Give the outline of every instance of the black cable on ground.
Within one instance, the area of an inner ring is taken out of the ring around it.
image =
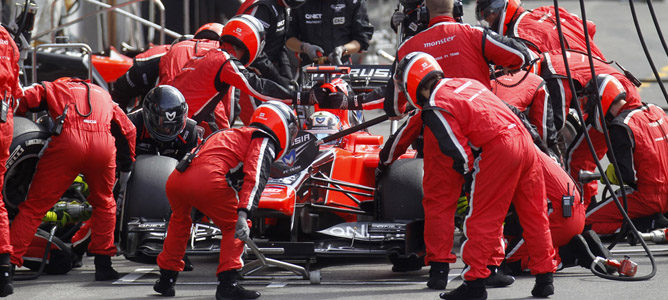
[[[646,44],[641,30],[638,21],[636,11],[635,12],[634,0],[629,0],[629,3],[634,23],[640,42],[646,57],[655,77],[660,88],[663,94],[665,100],[668,102],[668,92],[667,92],[659,74],[649,52]],[[651,0],[647,1],[651,3]]]
[[[555,16],[557,25],[557,29],[560,37],[560,44],[565,67],[575,107],[578,117],[582,124],[585,124],[585,122],[578,98],[577,97],[575,86],[568,64],[567,54],[564,39],[559,11],[559,7],[558,0],[554,0]],[[592,272],[596,275],[603,278],[622,281],[636,281],[647,280],[653,277],[656,273],[656,264],[653,256],[651,252],[644,241],[640,242],[647,253],[652,266],[652,270],[649,274],[637,277],[625,277],[613,276],[599,272],[592,268]],[[586,127],[583,128],[585,138],[590,151],[593,156],[598,169],[601,174],[605,174],[600,162],[596,156],[596,152]],[[639,238],[640,236],[637,230],[630,220],[628,215],[623,208],[616,195],[612,194],[613,199],[624,219],[628,222],[631,229]],[[607,187],[612,185],[610,183],[606,176],[601,176]],[[585,6],[583,0],[580,0],[581,6]],[[586,22],[585,16],[582,21]],[[589,45],[588,47],[589,52],[591,52]],[[586,26],[584,30],[586,33]]]

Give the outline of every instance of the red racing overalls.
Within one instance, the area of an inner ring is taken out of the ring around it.
[[[1,104],[7,106],[6,121],[0,121],[0,191],[3,188],[6,169],[6,162],[9,156],[9,150],[13,137],[13,112],[14,100],[24,96],[19,81],[19,51],[15,43],[10,35],[3,26],[0,26],[0,96]],[[8,253],[12,254],[12,247],[10,241],[9,225],[7,212],[2,195],[0,192],[0,254]]]
[[[575,183],[569,175],[551,158],[540,151],[539,156],[539,163],[543,171],[545,182],[545,187],[548,205],[548,217],[553,246],[556,254],[558,254],[559,248],[569,243],[572,238],[583,231],[585,220],[585,206],[576,187]],[[528,268],[531,259],[524,243],[524,241],[520,241],[516,246],[508,250],[506,257],[506,262],[512,262],[521,260],[523,270]],[[570,217],[565,217],[563,213],[563,207],[562,196],[573,196],[574,201],[572,205]]]
[[[560,39],[556,25],[555,11],[553,6],[545,6],[530,10],[525,10],[521,7],[518,9],[523,10],[517,19],[509,25],[506,34],[511,37],[518,38],[524,41],[537,57],[541,53],[556,50],[561,50]],[[562,8],[558,8],[561,20],[562,30],[567,50],[587,51],[582,19]],[[593,39],[596,32],[596,26],[592,21],[587,21],[587,30],[589,35],[592,54],[597,57],[605,59],[601,52],[594,43]]]
[[[273,142],[263,131],[252,127],[243,127],[221,131],[211,136],[204,144],[186,171],[182,173],[176,170],[171,174],[166,184],[166,190],[172,211],[167,234],[162,251],[157,258],[157,262],[161,269],[182,271],[184,266],[183,258],[191,228],[191,211],[194,206],[212,220],[222,233],[219,262],[217,273],[242,267],[241,255],[245,244],[234,237],[238,211],[242,210],[251,213],[256,207],[269,175],[270,165],[274,161],[275,150]],[[236,171],[240,166],[244,172],[243,184],[238,194],[227,182],[226,175],[230,172]]]
[[[23,114],[30,109],[48,108],[49,115],[54,119],[66,114],[61,134],[52,136],[37,166],[26,200],[19,205],[19,213],[12,222],[11,237],[14,253],[11,258],[12,263],[21,266],[23,256],[45,214],[71,185],[77,175],[83,174],[90,190],[87,200],[93,207],[91,218],[91,241],[88,247],[90,253],[104,255],[113,255],[117,252],[114,243],[114,233],[116,218],[116,203],[113,197],[112,190],[115,181],[116,161],[118,157],[120,171],[129,172],[134,159],[135,141],[135,127],[106,91],[99,86],[76,79],[68,79],[67,81],[43,82],[27,89],[18,107],[17,113]],[[79,114],[89,114],[86,118]]]
[[[171,82],[166,82],[181,91],[189,105],[188,117],[192,118],[211,101],[216,101],[219,94],[228,92],[229,87],[236,87],[242,92],[262,101],[277,100],[290,103],[297,94],[286,89],[272,81],[261,78],[246,69],[239,61],[222,49],[212,49],[201,55],[196,55],[184,66],[182,70]],[[223,105],[226,114],[215,114],[216,124],[221,129],[231,128],[229,117],[234,104],[229,97],[223,97],[218,106]]]
[[[609,132],[614,154],[619,164],[620,170],[624,184],[632,190],[626,193],[628,214],[631,219],[668,212],[668,143],[668,119],[663,109],[651,104],[647,104],[635,109],[622,111],[609,125]],[[619,229],[623,220],[621,214],[610,197],[592,209],[588,214],[587,221],[597,233],[606,234],[612,233]],[[621,200],[619,193],[617,197]]]
[[[568,82],[565,65],[561,51],[552,51],[541,54],[540,74],[546,82],[553,107],[555,125],[558,131],[563,127],[572,101],[572,93]],[[577,178],[580,170],[593,171],[597,168],[586,142],[582,130],[569,146],[565,155],[565,163],[573,178]],[[619,80],[626,92],[626,103],[622,109],[632,109],[641,105],[640,96],[635,86],[624,74],[610,65],[597,59],[593,59],[596,74],[609,74]],[[567,55],[569,68],[577,89],[583,89],[591,79],[591,72],[588,57],[584,54],[568,51]],[[598,159],[602,159],[607,150],[603,134],[595,127],[591,127],[589,120],[586,126],[595,148]],[[597,194],[597,181],[593,181],[583,187],[586,206],[589,205],[591,198]]]
[[[529,52],[521,42],[499,35],[491,31],[475,26],[456,22],[452,17],[440,16],[431,19],[428,28],[403,42],[397,51],[395,62],[399,62],[408,54],[417,51],[428,53],[437,60],[446,77],[451,78],[471,78],[483,83],[486,87],[491,88],[489,81],[490,76],[488,62],[512,69],[518,69],[528,63],[530,59]],[[400,115],[403,111],[403,107],[384,107],[389,115]],[[406,103],[405,96],[394,88],[394,92],[390,91],[390,94],[394,93],[399,100],[391,103],[397,103],[402,106]],[[390,89],[394,85],[389,84]]]

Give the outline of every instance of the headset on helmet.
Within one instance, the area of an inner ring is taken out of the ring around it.
[[[297,120],[291,108],[287,105],[278,101],[269,101],[257,107],[252,116],[250,122],[250,126],[258,128],[269,134],[272,139],[276,142],[276,146],[280,148],[275,158],[276,161],[281,159],[285,154],[292,140],[296,137],[298,130]]]
[[[601,103],[601,107],[603,110],[604,116],[609,117],[607,114],[610,107],[613,103],[626,99],[626,92],[622,84],[614,77],[608,74],[598,74],[596,77],[596,81],[590,80],[584,88],[585,93],[583,99],[586,112],[589,117],[594,116],[594,125],[598,127],[603,126],[597,111],[596,98],[600,99]],[[599,97],[595,97],[597,93]]]
[[[193,39],[197,39],[219,40],[221,36],[223,29],[223,25],[219,23],[208,23],[201,26],[195,33]]]
[[[223,28],[220,41],[223,43],[229,43],[245,50],[244,55],[239,60],[246,66],[250,65],[261,52],[264,46],[265,31],[264,27],[258,19],[250,15],[244,15],[246,14],[234,16],[228,21]]]
[[[493,30],[502,35],[504,35],[508,29],[508,25],[519,11],[521,0],[478,0],[476,7],[476,17],[480,24]]]
[[[439,77],[443,77],[444,74],[438,62],[429,54],[422,52],[412,52],[402,59],[398,65],[394,77],[395,83],[404,94],[409,102],[416,108],[422,109],[422,104],[427,100],[422,98],[419,92],[423,86],[434,78]],[[399,104],[397,107],[401,107]]]
[[[287,7],[293,9],[298,7],[302,5],[307,1],[305,0],[279,0],[279,2],[282,6]]]
[[[142,113],[145,126],[151,136],[155,139],[164,142],[172,141],[185,127],[187,118],[188,108],[184,97],[178,89],[168,85],[160,85],[150,90],[144,99],[142,106]]]

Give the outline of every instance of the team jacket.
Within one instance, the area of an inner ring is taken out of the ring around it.
[[[496,80],[491,80],[492,90],[494,94],[507,103],[517,108],[521,111],[526,114],[531,124],[535,126],[542,140],[549,144],[556,141],[556,129],[554,124],[552,108],[549,94],[545,86],[544,80],[540,76],[522,71],[513,75],[505,75],[496,79],[503,84],[499,84]],[[516,84],[522,79],[525,74],[528,76],[517,86],[509,87]]]
[[[668,190],[668,151],[668,119],[663,109],[651,104],[645,104],[639,108],[623,111],[614,119],[609,127],[609,131],[614,154],[618,162],[623,181],[646,196],[657,195],[665,195]],[[665,203],[666,199],[659,199],[661,203]]]
[[[226,177],[233,173],[237,172],[241,169],[244,175],[242,187],[238,193],[239,204],[237,209],[251,213],[257,207],[260,197],[270,173],[270,166],[275,157],[275,146],[268,134],[259,129],[251,127],[242,127],[219,131],[208,138],[191,164],[203,164],[216,165],[220,176]]]
[[[291,72],[291,68],[285,47],[288,18],[286,10],[284,6],[278,4],[278,0],[246,0],[241,6],[236,14],[246,14],[254,16],[263,24],[265,31],[265,45],[262,52],[253,62],[251,66],[259,71],[263,77],[279,83],[284,86],[288,85],[292,78]]]
[[[154,87],[158,80],[160,59],[169,51],[171,45],[159,45],[153,47],[138,55],[133,60],[133,64],[128,71],[114,82],[113,87],[110,92],[113,100],[123,108],[127,107],[131,99],[140,96],[145,95],[150,89]]]
[[[555,126],[558,130],[563,127],[566,115],[571,104],[572,98],[572,94],[567,79],[566,69],[561,51],[550,51],[545,53],[541,54],[540,67],[540,75],[546,82],[550,95],[553,108]],[[641,103],[640,96],[634,84],[621,72],[609,64],[597,59],[593,59],[594,67],[596,74],[609,74],[618,79],[623,86],[626,92],[626,104],[623,109],[628,109],[638,107]],[[590,64],[587,56],[578,52],[567,51],[567,55],[569,68],[576,85],[576,92],[580,96],[583,89],[591,78]]]
[[[135,149],[136,131],[135,127],[118,105],[112,102],[110,95],[102,88],[89,82],[71,78],[68,82],[44,82],[36,84],[25,90],[25,95],[20,102],[17,110],[17,114],[24,114],[29,110],[37,111],[47,109],[50,116],[55,120],[62,115],[66,107],[68,108],[62,131],[74,130],[84,132],[110,132],[116,140],[117,154],[117,159],[120,171],[129,171],[135,156]],[[92,109],[91,115],[84,118],[76,112],[77,107],[82,114],[86,114]],[[91,108],[88,104],[87,96],[90,96]]]
[[[513,23],[509,24],[507,35],[523,40],[536,55],[544,52],[561,49],[559,36],[556,24],[555,11],[553,6],[546,6],[522,12],[518,18]],[[566,49],[582,51],[587,52],[582,19],[560,7],[559,10]],[[605,59],[601,52],[594,43],[593,40],[596,30],[596,25],[588,20],[587,25],[587,30],[589,35],[592,54],[598,58]]]
[[[168,52],[159,59],[159,84],[164,84],[173,80],[174,77],[180,72],[183,67],[193,56],[202,54],[211,49],[219,47],[219,42],[205,39],[193,39],[175,43],[177,44],[172,45]]]
[[[489,30],[456,22],[452,17],[440,16],[430,20],[430,27],[405,41],[398,50],[395,62],[399,62],[409,53],[419,51],[432,55],[439,63],[446,78],[471,78],[483,83],[487,88],[491,88],[489,81],[490,72],[487,62],[513,69],[518,69],[530,62],[530,54],[526,47],[520,42],[497,34]],[[394,86],[390,81],[386,94],[386,99],[392,99],[399,96],[399,101],[386,101],[385,111],[391,115],[401,115],[402,107],[390,107],[390,103],[405,103],[405,95],[394,92]]]
[[[191,118],[196,115],[211,101],[218,101],[219,93],[226,93],[230,86],[237,88],[240,92],[248,94],[257,99],[263,101],[276,100],[291,103],[293,99],[297,99],[298,93],[286,89],[274,82],[260,77],[249,71],[236,59],[223,50],[218,48],[207,51],[202,55],[195,55],[183,68],[173,81],[166,83],[179,89],[185,97],[189,107],[188,113]],[[229,97],[223,97],[224,107],[229,108],[234,103],[229,103]],[[220,123],[216,120],[219,126],[228,124],[219,129],[229,128],[229,119]],[[227,118],[230,114],[228,113],[220,118]],[[304,95],[304,100],[308,101],[308,95]]]
[[[302,41],[320,46],[325,51],[324,55],[329,55],[334,48],[354,40],[358,41],[361,46],[361,51],[365,51],[368,48],[374,29],[369,21],[366,9],[366,0],[321,0],[317,1],[308,1],[303,5],[291,11],[291,18],[288,30],[287,37],[294,37]],[[348,59],[345,56],[343,60]]]
[[[145,126],[142,111],[139,110],[127,115],[137,129],[136,150],[136,155],[147,154],[168,156],[179,160],[187,153],[197,146],[202,139],[203,129],[198,127],[194,120],[187,118],[186,126],[176,138],[169,142],[162,142],[152,138]]]

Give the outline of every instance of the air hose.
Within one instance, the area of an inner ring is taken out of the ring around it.
[[[635,27],[644,52],[646,57],[664,97],[664,98],[668,103],[668,94],[663,83],[649,52],[639,25],[635,8],[634,4],[634,0],[629,0],[629,3]],[[650,8],[654,22],[658,32],[663,45],[664,49],[667,49],[665,42],[661,33],[660,27],[658,26],[658,22],[654,13],[653,7],[651,4],[652,0],[646,0]],[[667,51],[666,51],[668,56],[668,49]]]
[[[652,270],[649,274],[637,277],[623,277],[610,275],[600,272],[595,268],[591,268],[592,273],[602,278],[623,281],[636,281],[647,280],[653,277],[656,273],[656,264],[653,256],[646,244],[642,239],[616,195],[612,193],[613,199],[616,205],[630,229],[640,241],[650,260],[652,266]],[[581,124],[586,124],[585,122],[573,79],[568,63],[567,55],[560,16],[558,0],[554,0],[555,14],[557,28],[560,39],[560,44],[568,80],[571,89],[572,97],[577,114]],[[580,0],[580,4],[582,13],[583,29],[585,36],[591,70],[593,74],[592,79],[596,80],[591,53],[591,48],[587,27],[587,23],[584,5],[584,1]],[[600,174],[605,173],[596,155],[595,149],[588,133],[587,127],[583,127],[583,133]],[[607,188],[612,190],[610,182],[606,176],[601,176]],[[600,100],[596,95],[599,114],[603,115]],[[603,125],[606,144],[610,145],[609,137]],[[606,120],[602,116],[600,120]],[[617,171],[620,168],[616,167]],[[617,175],[621,178],[621,175]]]

